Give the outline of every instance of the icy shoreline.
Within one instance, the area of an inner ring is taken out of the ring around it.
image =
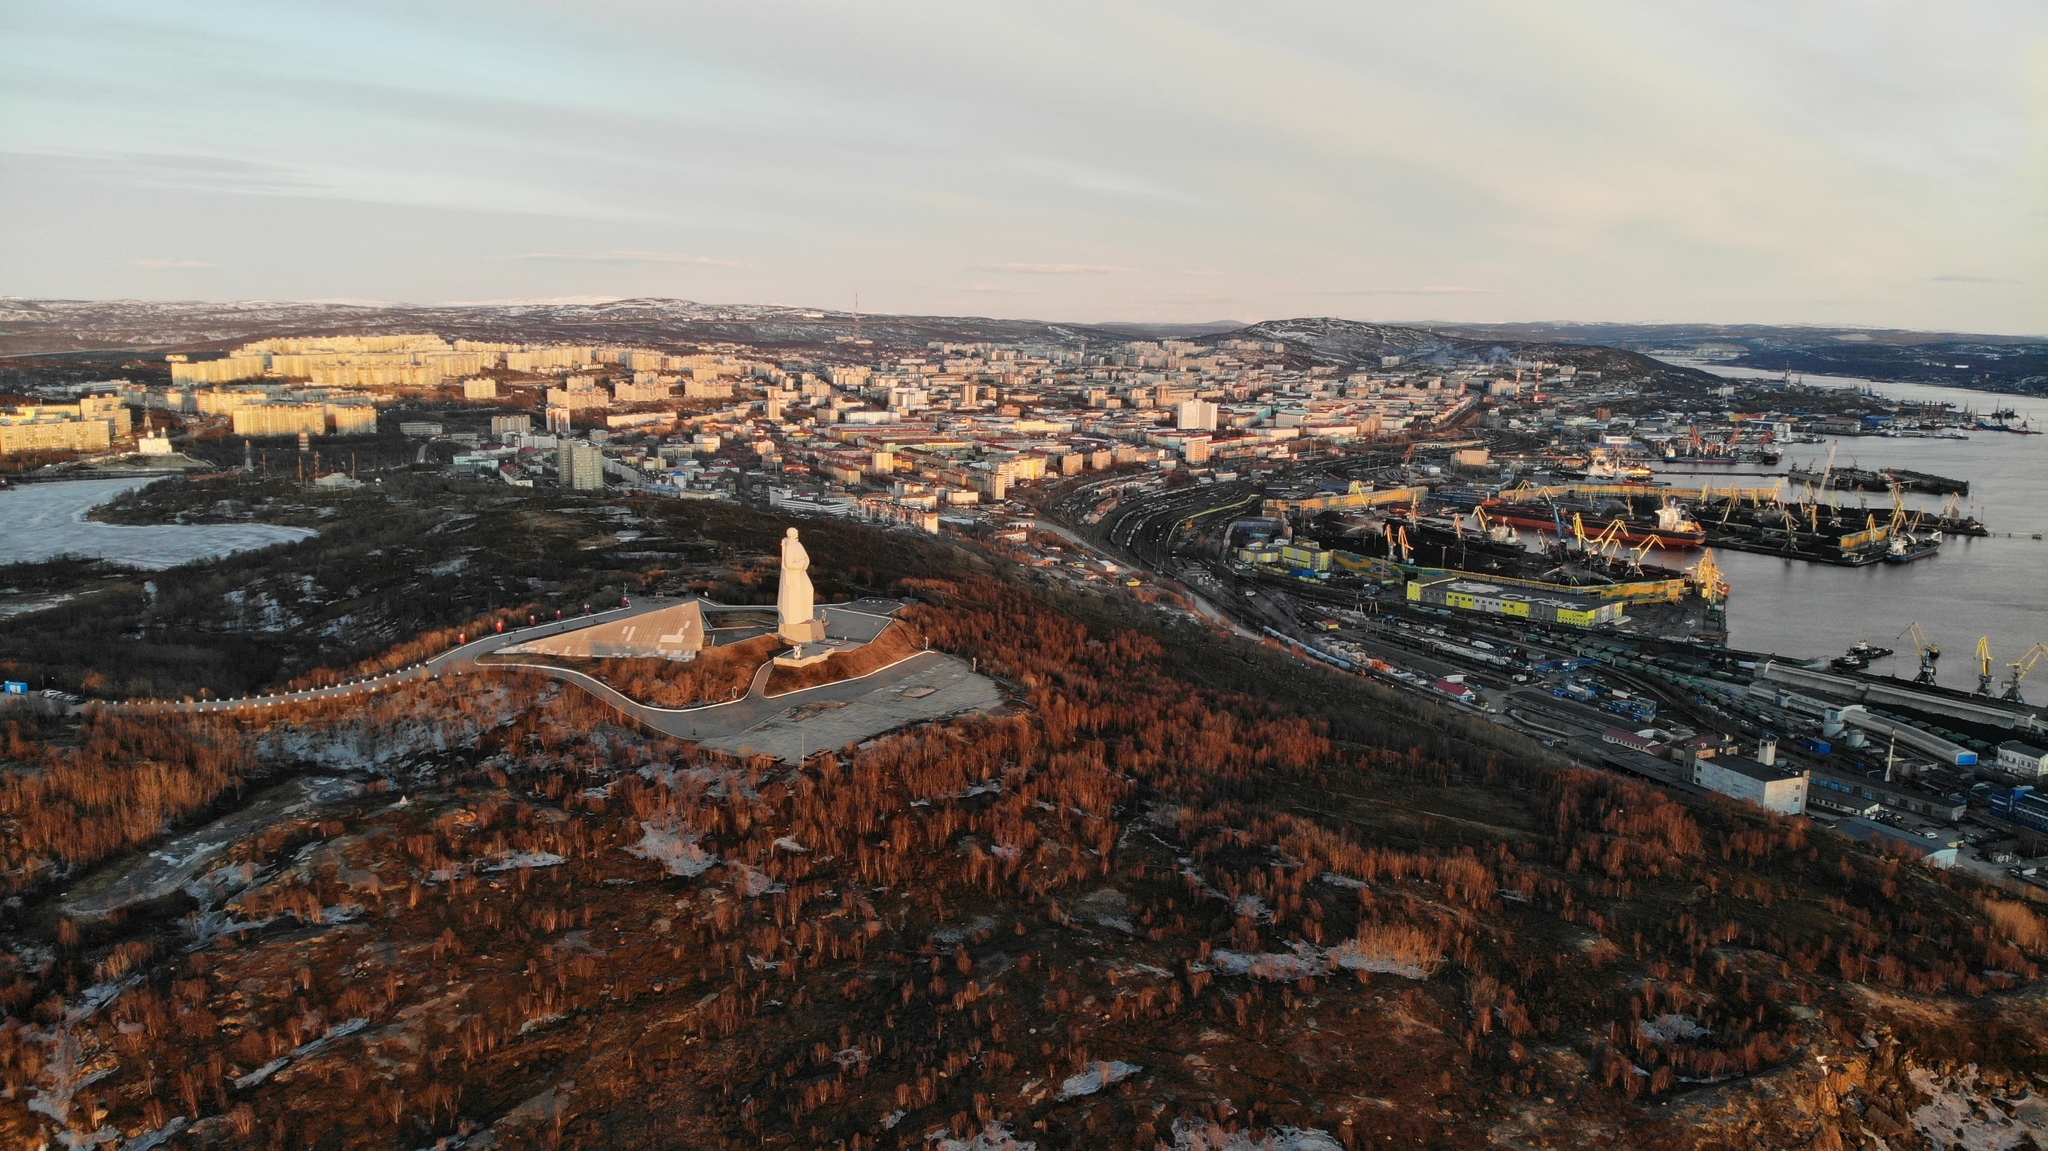
[[[163,525],[118,525],[95,523],[86,518],[92,509],[165,477],[147,476],[125,479],[83,480],[21,485],[0,492],[0,565],[39,562],[66,555],[89,557],[144,570],[161,570],[236,552],[294,542],[316,534],[310,529],[260,524]]]

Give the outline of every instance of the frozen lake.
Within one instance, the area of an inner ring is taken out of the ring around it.
[[[151,476],[128,479],[87,480],[18,485],[0,492],[0,565],[41,561],[64,555],[89,556],[136,568],[159,570],[235,552],[297,541],[316,533],[309,529],[258,524],[125,526],[87,521],[89,510],[164,477]]]

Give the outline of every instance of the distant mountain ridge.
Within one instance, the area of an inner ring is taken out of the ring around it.
[[[1387,354],[1418,362],[1506,365],[1534,358],[1649,376],[1682,376],[1689,373],[1635,353],[1581,344],[1464,337],[1413,326],[1381,324],[1330,317],[1274,319],[1243,326],[1221,321],[1201,324],[1065,323],[980,317],[861,315],[837,310],[766,304],[712,304],[657,298],[420,305],[320,301],[158,302],[129,300],[91,301],[0,298],[0,354],[21,356],[108,351],[218,351],[248,341],[276,336],[431,331],[453,339],[627,344],[664,341],[727,342],[767,347],[816,347],[856,336],[892,350],[922,351],[930,341],[1106,346],[1138,339],[1189,339],[1212,347],[1238,338],[1280,344],[1306,361],[1348,369],[1377,367]]]
[[[429,306],[275,301],[191,302],[39,300],[0,298],[0,353],[20,355],[123,349],[204,351],[271,336],[415,331],[430,330],[452,338],[617,343],[660,339],[776,345],[827,343],[856,334],[880,344],[922,346],[933,339],[954,342],[1120,342],[1138,337],[1131,330],[978,317],[856,316],[850,312],[779,305],[703,304],[688,300],[656,299]]]
[[[1675,366],[1637,352],[1593,344],[1458,337],[1419,327],[1383,324],[1326,317],[1264,321],[1204,339],[1211,344],[1244,339],[1284,343],[1289,349],[1313,362],[1348,369],[1377,367],[1385,356],[1400,356],[1403,361],[1449,365],[1478,363],[1503,368],[1540,361],[1571,365],[1583,371],[1596,371],[1667,382],[1704,382],[1708,377],[1693,369]]]
[[[2011,394],[2048,395],[2048,337],[1816,326],[1674,324],[1660,325],[1562,323],[1523,323],[1488,325],[1426,325],[1431,331],[1453,339],[1537,340],[1615,347],[1637,352],[1708,359],[1738,367],[1961,387]]]

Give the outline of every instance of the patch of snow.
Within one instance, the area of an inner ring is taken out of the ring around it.
[[[786,887],[776,882],[766,873],[743,863],[734,861],[728,864],[732,885],[736,893],[749,898],[786,891]]]
[[[2017,1096],[2003,1097],[1978,1084],[1976,1065],[1969,1065],[1952,1075],[1942,1076],[1920,1067],[1908,1067],[1908,1080],[1928,1101],[1911,1113],[1910,1121],[1915,1130],[1936,1147],[1958,1151],[2013,1151],[2020,1148],[2048,1146],[2048,1100],[2024,1088]]]
[[[1336,886],[1349,889],[1363,889],[1366,885],[1363,881],[1334,873],[1326,872],[1320,876],[1321,881]]]
[[[981,932],[993,930],[1000,925],[996,919],[986,916],[981,916],[966,924],[955,925],[939,929],[933,933],[933,939],[941,944],[954,945],[971,936]]]
[[[792,836],[785,836],[777,839],[772,843],[775,848],[796,853],[808,853],[809,849],[803,845]]]
[[[557,866],[566,862],[565,857],[549,852],[513,852],[480,869],[487,872],[497,872],[518,869],[540,868]]]
[[[1333,964],[1348,970],[1394,975],[1417,980],[1425,980],[1433,973],[1430,967],[1381,954],[1359,947],[1355,941],[1344,941],[1326,953]]]
[[[1173,1137],[1172,1151],[1343,1151],[1342,1144],[1325,1131],[1290,1127],[1275,1128],[1256,1135],[1247,1131],[1226,1132],[1219,1125],[1197,1118],[1183,1116],[1175,1121],[1170,1131]]]
[[[162,1127],[138,1135],[124,1146],[123,1151],[150,1151],[163,1145],[183,1131],[189,1123],[189,1119],[183,1115],[172,1119]]]
[[[276,1058],[258,1067],[249,1073],[233,1080],[233,1086],[238,1090],[245,1090],[261,1084],[292,1061],[292,1056],[287,1055]]]
[[[521,1026],[518,1033],[524,1035],[565,1018],[565,1013],[555,1012],[526,1020]]]
[[[1130,902],[1124,894],[1112,888],[1106,888],[1097,891],[1077,901],[1075,905],[1076,912],[1098,925],[1112,928],[1128,934],[1135,934],[1136,928],[1126,916]]]
[[[70,1026],[57,1026],[49,1038],[49,1059],[43,1060],[43,1075],[30,1089],[29,1109],[57,1120],[57,1125],[66,1124],[72,1115],[72,1099],[91,1085],[115,1073],[115,1067],[101,1067],[96,1071],[85,1071],[93,1052],[81,1046],[78,1036]],[[86,1040],[99,1047],[91,1032],[86,1032]]]
[[[1640,1021],[1638,1029],[1642,1036],[1654,1042],[1665,1044],[1694,1040],[1711,1034],[1710,1030],[1704,1027],[1693,1017],[1684,1014],[1668,1013],[1653,1019]]]
[[[677,823],[672,821],[665,823],[642,823],[643,836],[639,842],[625,849],[629,854],[661,864],[669,874],[687,878],[699,876],[719,862],[717,855],[699,847],[696,832],[683,832]]]
[[[1057,1098],[1061,1101],[1093,1094],[1142,1072],[1144,1067],[1119,1061],[1103,1061],[1098,1060],[1090,1063],[1080,1072],[1063,1080]]]
[[[937,1141],[936,1151],[1035,1151],[1035,1142],[1021,1141],[1005,1126],[998,1122],[988,1122],[982,1131],[967,1139],[942,1138]]]
[[[366,907],[356,903],[345,903],[322,908],[317,921],[324,924],[349,922],[363,915]]]
[[[1214,950],[1206,964],[1208,969],[1231,975],[1247,976],[1268,981],[1289,982],[1320,974],[1328,970],[1328,959],[1314,948],[1303,945],[1294,953],[1245,953],[1228,950]]]
[[[1354,941],[1348,940],[1328,949],[1321,949],[1305,943],[1295,943],[1288,953],[1249,953],[1226,950],[1214,950],[1207,961],[1190,964],[1195,969],[1278,982],[1290,982],[1322,974],[1334,968],[1393,975],[1419,980],[1428,979],[1434,972],[1433,967],[1361,947]]]
[[[67,1023],[78,1023],[87,1020],[129,988],[141,982],[141,976],[133,976],[127,979],[94,985],[83,990],[74,1004],[66,1010],[64,1018]]]

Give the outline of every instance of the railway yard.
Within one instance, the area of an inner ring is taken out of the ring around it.
[[[1953,864],[2011,887],[2047,887],[2048,834],[1991,811],[1993,796],[2014,794],[1996,768],[2000,744],[2048,741],[2043,709],[1867,672],[1868,660],[1794,662],[1725,645],[1727,588],[1715,574],[1710,550],[1685,570],[1655,567],[1610,539],[1594,542],[1586,525],[1566,529],[1519,574],[1419,565],[1417,536],[1427,530],[1457,533],[1436,556],[1474,561],[1499,527],[1461,512],[1458,494],[1416,486],[1427,469],[1385,454],[1314,462],[1252,480],[1181,485],[1111,480],[1059,492],[1036,521],[1016,521],[1018,556],[1051,580],[1107,594],[1131,594],[1191,626],[1259,638],[1312,660],[1524,733],[1586,764],[1654,781],[1697,803],[1707,800],[1688,763],[1770,747],[1780,768],[1810,777],[1808,819],[1849,832],[1874,824],[1926,844],[1930,854],[1953,847]],[[1376,557],[1318,546],[1308,538],[1331,513],[1368,519],[1364,539],[1393,537],[1392,553]],[[1608,583],[1545,583],[1560,576],[1573,549],[1623,559]],[[1603,598],[1621,610],[1586,627],[1559,618]],[[1430,603],[1421,592],[1444,581],[1469,593]],[[2007,693],[2019,697],[2023,673],[2016,664]],[[1546,598],[1560,601],[1544,620]]]

